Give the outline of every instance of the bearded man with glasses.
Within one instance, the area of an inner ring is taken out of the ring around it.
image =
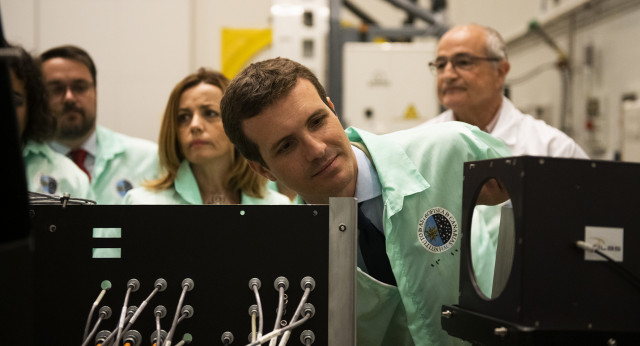
[[[127,191],[140,185],[143,180],[156,178],[158,173],[158,156],[156,143],[145,139],[128,136],[97,124],[97,71],[93,60],[85,50],[76,46],[66,45],[52,48],[42,53],[39,58],[41,70],[49,99],[49,107],[57,122],[55,138],[48,143],[55,151],[71,158],[81,170],[85,172],[90,181],[97,204],[121,204]]]

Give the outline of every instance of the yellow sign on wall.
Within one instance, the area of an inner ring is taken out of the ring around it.
[[[404,119],[417,119],[418,117],[418,115],[416,107],[412,104],[410,104],[406,110],[404,114]]]
[[[235,77],[253,56],[270,45],[272,41],[272,29],[222,28],[221,53],[221,72],[227,77],[231,79]]]

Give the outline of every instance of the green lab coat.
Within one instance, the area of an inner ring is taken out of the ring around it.
[[[382,186],[382,195],[384,203],[383,223],[387,252],[398,287],[383,284],[358,269],[357,286],[357,329],[358,345],[374,346],[379,345],[448,345],[463,344],[462,340],[450,336],[440,327],[441,306],[458,303],[461,239],[463,175],[464,162],[509,156],[510,152],[503,142],[471,125],[458,122],[449,122],[441,124],[396,132],[379,136],[353,128],[346,129],[350,141],[362,143],[368,150]]]

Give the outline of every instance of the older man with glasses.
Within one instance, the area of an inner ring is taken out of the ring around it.
[[[455,26],[444,34],[438,43],[436,59],[428,64],[437,77],[437,92],[440,104],[448,110],[419,126],[455,120],[469,123],[503,140],[515,155],[526,155],[583,158],[589,157],[577,143],[563,132],[529,115],[521,113],[503,94],[505,78],[510,69],[505,44],[500,34],[494,29],[474,24]]]
[[[577,158],[588,159],[587,155],[577,143],[563,132],[530,115],[521,113],[503,94],[505,79],[510,67],[504,41],[497,31],[489,27],[472,24],[454,27],[444,34],[438,43],[436,59],[428,64],[437,77],[437,92],[440,104],[448,110],[417,127],[425,129],[432,124],[450,121],[460,121],[474,125],[486,132],[504,141],[514,156],[526,155]],[[473,262],[478,284],[485,295],[490,297],[495,294],[492,281],[495,265],[495,257],[486,254],[496,253],[497,242],[501,213],[509,210],[509,203],[499,206],[476,206],[473,216],[471,238]],[[481,257],[474,254],[484,253]]]

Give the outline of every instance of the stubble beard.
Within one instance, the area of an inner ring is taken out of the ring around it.
[[[85,112],[82,111],[80,116],[78,120],[73,122],[65,121],[58,121],[57,132],[57,138],[61,140],[73,140],[81,138],[90,132],[94,128],[95,124],[95,117],[89,118],[86,117]]]

